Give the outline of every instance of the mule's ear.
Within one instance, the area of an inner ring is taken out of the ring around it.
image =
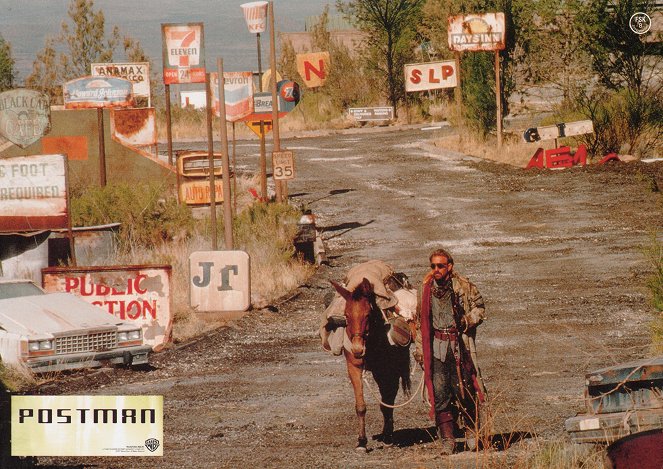
[[[339,294],[347,301],[351,298],[351,292],[350,292],[341,285],[336,282],[332,280],[330,280],[330,282]]]
[[[370,294],[374,293],[374,289],[373,286],[368,279],[364,278],[359,286],[365,295],[367,296]]]

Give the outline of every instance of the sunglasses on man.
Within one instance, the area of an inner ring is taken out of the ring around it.
[[[438,269],[442,269],[447,268],[449,264],[439,263],[431,263],[430,266],[433,271],[436,267]]]

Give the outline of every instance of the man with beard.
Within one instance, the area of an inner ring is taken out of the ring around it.
[[[456,273],[452,256],[445,249],[437,249],[429,257],[431,270],[424,278],[418,302],[418,328],[415,357],[424,368],[425,381],[431,405],[431,417],[435,419],[443,455],[453,454],[455,448],[454,421],[460,417],[466,428],[466,436],[471,433],[470,429],[478,426],[476,415],[478,406],[485,398],[485,392],[476,361],[474,342],[476,328],[485,318],[484,301],[476,286],[466,278]]]

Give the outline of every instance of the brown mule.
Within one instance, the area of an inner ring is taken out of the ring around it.
[[[331,282],[335,289],[345,300],[346,333],[350,343],[344,350],[348,374],[353,388],[355,400],[355,409],[358,420],[358,443],[356,449],[365,452],[367,448],[367,440],[365,428],[366,403],[364,399],[362,375],[364,370],[370,370],[378,386],[383,404],[394,405],[400,381],[405,392],[409,394],[410,384],[410,363],[408,347],[390,345],[387,336],[387,326],[379,309],[375,303],[375,297],[373,286],[365,277],[352,293],[336,282]],[[380,405],[383,416],[383,429],[378,439],[389,445],[393,440],[393,408]]]

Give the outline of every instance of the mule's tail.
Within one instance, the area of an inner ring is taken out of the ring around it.
[[[399,364],[399,375],[401,380],[401,384],[403,391],[405,395],[410,396],[411,388],[411,371],[410,358],[409,347],[402,347],[406,353],[403,354]]]

